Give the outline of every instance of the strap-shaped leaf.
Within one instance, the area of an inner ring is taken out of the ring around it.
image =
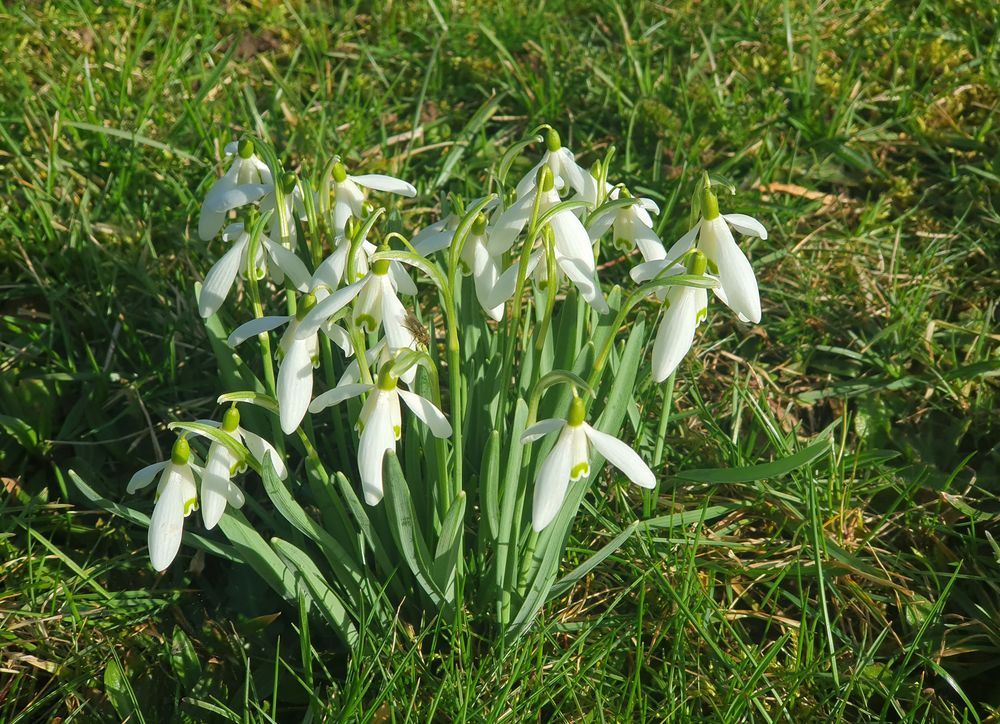
[[[281,560],[268,543],[250,524],[242,513],[229,506],[219,522],[219,527],[237,550],[244,561],[251,566],[264,581],[286,601],[293,602],[297,600],[297,586],[293,571]]]
[[[827,433],[821,435],[819,440],[797,452],[772,462],[737,468],[696,469],[674,473],[672,477],[685,481],[729,484],[750,482],[781,477],[812,462],[831,451],[832,437]]]
[[[331,588],[315,564],[306,553],[292,544],[276,537],[270,540],[280,558],[299,576],[313,602],[333,629],[350,647],[358,641],[358,632],[345,604]],[[361,609],[349,604],[356,613]]]
[[[446,604],[445,596],[434,580],[430,553],[418,523],[408,485],[395,453],[390,451],[386,453],[384,464],[384,490],[387,515],[391,524],[392,534],[409,568],[426,594],[437,607],[445,608]]]
[[[466,506],[466,494],[461,490],[448,511],[442,524],[441,535],[436,546],[433,567],[433,576],[439,588],[445,592],[445,597],[448,602],[453,602],[455,595],[455,581],[458,558],[462,551],[464,518]]]
[[[497,540],[500,522],[499,466],[500,448],[500,435],[498,430],[492,430],[486,446],[480,478],[481,482],[480,507],[484,514],[485,528],[489,540]]]
[[[268,454],[265,460],[262,478],[266,493],[280,514],[301,533],[317,544],[329,564],[334,575],[352,601],[354,592],[364,591],[368,594],[373,594],[374,590],[351,551],[349,551],[318,523],[308,515],[290,493],[286,482],[278,479]]]

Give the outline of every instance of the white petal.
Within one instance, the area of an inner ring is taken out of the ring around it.
[[[660,215],[660,209],[656,202],[651,199],[645,198],[639,198],[639,207],[647,212],[647,214]]]
[[[305,265],[299,257],[282,245],[272,240],[268,237],[261,237],[264,247],[278,269],[291,280],[293,286],[300,292],[307,292],[310,287],[310,275]]]
[[[232,155],[236,154],[238,150],[239,142],[237,141],[231,141],[224,146],[224,153],[227,155]]]
[[[655,488],[655,477],[652,471],[635,451],[622,441],[610,435],[597,430],[583,422],[584,431],[596,450],[612,464],[620,470],[634,483],[644,488],[651,489]]]
[[[519,262],[516,262],[506,270],[499,277],[496,284],[485,301],[485,306],[492,308],[503,305],[515,292],[519,273]],[[530,254],[526,276],[531,275],[543,257],[542,252],[537,251]]]
[[[556,153],[559,160],[559,166],[560,174],[569,185],[578,192],[583,199],[592,202],[596,200],[597,192],[597,186],[596,181],[590,173],[577,164],[573,155],[567,147],[562,147]]]
[[[416,196],[416,190],[414,186],[407,182],[391,176],[379,174],[364,174],[366,175],[352,176],[350,177],[355,183],[370,189],[398,194],[407,197],[411,198]]]
[[[666,258],[666,252],[662,242],[652,229],[641,225],[636,225],[634,232],[633,238],[643,257],[647,261],[652,261]]]
[[[234,455],[224,446],[214,442],[210,449],[204,470],[202,474],[200,503],[202,518],[206,528],[210,530],[215,527],[224,512],[227,501],[227,493],[230,483],[232,466],[236,461]]]
[[[509,250],[531,216],[534,202],[534,194],[530,193],[516,201],[501,213],[494,224],[487,231],[489,249],[492,254],[499,255]]]
[[[654,278],[667,267],[665,260],[654,260],[636,265],[629,272],[630,277],[637,283],[641,284]]]
[[[567,425],[567,431],[572,437],[570,460],[571,464],[570,475],[570,480],[575,481],[587,477],[590,473],[589,450],[589,443],[584,429],[582,425],[572,426]]]
[[[549,162],[550,152],[546,151],[541,160],[526,173],[518,183],[515,190],[515,196],[519,199],[529,194],[536,184],[538,172],[542,165]]]
[[[157,571],[164,571],[175,558],[181,543],[187,498],[185,487],[181,479],[180,466],[171,465],[171,469],[166,473],[169,477],[164,484],[151,516],[148,534],[148,544],[151,563]]]
[[[334,204],[333,214],[335,235],[342,236],[345,234],[345,230],[348,219],[353,216],[352,205],[348,199],[342,198],[342,194],[338,191]]]
[[[617,214],[615,209],[607,209],[596,214],[589,219],[588,236],[592,244],[605,235],[614,222]]]
[[[236,242],[213,266],[205,278],[198,301],[200,314],[203,318],[207,318],[216,313],[226,299],[241,265],[249,237]]]
[[[428,426],[436,437],[446,438],[452,435],[452,427],[441,411],[430,401],[420,395],[398,388],[397,389],[398,394],[415,415]]]
[[[415,284],[400,262],[391,260],[389,268],[389,275],[396,291],[400,294],[412,296],[417,294],[418,290]]]
[[[361,290],[366,280],[362,280],[338,289],[325,298],[306,314],[296,329],[296,337],[302,339],[313,336],[317,333],[321,325],[334,316],[342,309],[347,306]]]
[[[361,433],[358,450],[358,464],[365,500],[368,505],[375,505],[383,498],[383,461],[386,451],[395,448],[395,437],[393,433],[388,395],[384,393],[376,393],[372,397],[373,402]]]
[[[312,361],[308,345],[302,340],[297,340],[290,345],[286,354],[280,365],[276,388],[279,405],[279,417],[282,430],[286,434],[291,434],[297,429],[309,406],[312,390]]]
[[[703,221],[699,220],[696,224],[677,241],[672,246],[666,253],[666,259],[673,263],[691,248],[702,227]]]
[[[699,320],[699,315],[707,303],[707,295],[705,291],[686,287],[677,287],[669,290],[667,297],[670,304],[664,311],[657,333],[652,353],[652,372],[654,381],[662,382],[671,374],[690,349]]]
[[[565,429],[540,467],[535,482],[535,488],[533,497],[532,526],[536,532],[542,531],[557,515],[565,497],[570,477],[572,436]]]
[[[288,471],[284,462],[273,445],[268,441],[262,437],[243,428],[239,428],[240,433],[248,450],[254,458],[263,464],[265,458],[269,453],[272,464],[279,479],[283,480],[287,477]]]
[[[473,264],[473,275],[477,299],[488,315],[497,322],[502,318],[504,310],[504,304],[489,306],[490,297],[500,278],[499,259],[491,255],[484,243],[476,243],[473,248],[474,255]]]
[[[347,357],[354,355],[353,343],[346,329],[339,325],[329,322],[321,326],[321,330],[343,353]]]
[[[169,463],[169,461],[165,461],[152,464],[141,469],[135,473],[129,481],[127,487],[127,492],[131,494],[138,490],[148,486],[155,478]]]
[[[444,219],[439,221],[424,228],[414,236],[411,243],[419,254],[426,256],[432,253],[446,248],[449,246],[454,235],[454,231],[447,229],[448,219]]]
[[[752,322],[759,323],[761,316],[759,293],[756,279],[752,268],[746,257],[737,245],[730,230],[720,216],[711,223],[717,233],[714,238],[715,246],[713,260],[718,268],[721,285],[724,288],[728,306],[736,312]],[[714,225],[714,221],[719,221],[719,225]]]
[[[226,219],[226,212],[219,212],[208,210],[203,205],[199,218],[198,233],[200,238],[205,241],[211,240],[215,236],[225,223]]]
[[[262,333],[272,330],[290,321],[293,318],[289,316],[266,316],[251,320],[245,323],[232,332],[227,341],[227,345],[234,348],[243,342]]]
[[[273,191],[273,186],[269,184],[243,184],[230,189],[220,194],[214,194],[210,193],[205,202],[207,209],[212,212],[225,212],[259,200],[264,195]]]
[[[607,313],[609,309],[597,278],[592,249],[586,231],[581,223],[572,213],[557,213],[551,222],[555,238],[558,266],[578,288],[583,298],[601,314]]]
[[[523,444],[530,443],[539,439],[545,435],[555,431],[560,430],[566,425],[566,420],[557,418],[550,418],[538,422],[526,429],[522,434],[520,441]]]
[[[767,240],[767,231],[759,221],[745,214],[726,214],[722,216],[731,226],[741,233],[745,235],[756,237]]]
[[[391,352],[411,347],[414,339],[413,335],[406,326],[407,311],[398,299],[392,289],[391,284],[386,277],[382,277],[383,289],[381,295],[381,315],[387,346]]]
[[[342,384],[317,396],[309,405],[309,411],[314,414],[319,412],[326,408],[352,398],[360,395],[374,388],[374,385],[368,384]]]

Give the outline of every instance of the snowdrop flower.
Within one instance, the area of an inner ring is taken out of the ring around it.
[[[223,234],[223,240],[232,242],[230,249],[215,263],[205,278],[198,301],[201,317],[206,318],[218,312],[228,295],[237,275],[245,276],[248,265],[247,253],[249,248],[250,236],[242,223],[234,223],[227,227]],[[265,272],[270,274],[275,283],[279,284],[287,277],[295,288],[302,292],[308,291],[310,276],[305,265],[297,256],[282,245],[275,242],[265,234],[261,234],[253,265],[260,278]]]
[[[744,214],[720,214],[717,196],[712,192],[708,174],[704,176],[702,217],[668,252],[665,258],[672,263],[693,246],[702,252],[708,260],[708,269],[713,274],[717,273],[721,284],[714,291],[720,300],[738,314],[741,320],[758,323],[761,317],[761,309],[757,282],[752,268],[746,257],[736,244],[730,226],[743,234],[763,239],[767,239],[767,232],[760,222]]]
[[[207,241],[213,238],[223,226],[230,210],[258,200],[273,189],[273,180],[271,172],[265,164],[255,156],[253,143],[248,138],[236,143],[230,143],[225,148],[226,154],[236,156],[226,174],[215,182],[204,198],[199,218],[199,235],[201,239]]]
[[[557,515],[565,497],[569,482],[585,478],[590,474],[591,445],[613,465],[618,468],[635,484],[648,489],[655,488],[655,477],[652,471],[630,447],[616,438],[593,428],[584,421],[585,413],[583,399],[574,396],[567,419],[545,419],[531,426],[521,435],[521,444],[528,444],[552,432],[560,431],[559,437],[549,454],[539,467],[535,483],[532,516],[532,528],[540,533]]]
[[[348,175],[343,164],[338,161],[333,165],[332,172],[334,203],[333,214],[335,235],[344,236],[348,218],[352,217],[362,219],[362,206],[366,197],[360,187],[397,194],[410,198],[416,196],[416,189],[410,184],[398,178],[380,174],[368,174],[356,176]]]
[[[347,226],[347,237],[337,237],[334,243],[334,250],[317,268],[314,276],[326,284],[332,289],[338,288],[345,279],[348,268],[348,263],[355,222],[352,217]],[[397,261],[389,261],[389,273],[396,290],[400,293],[408,295],[416,295],[418,290],[402,264]],[[354,264],[354,272],[357,278],[364,277],[370,271],[370,258],[377,251],[377,247],[366,239],[363,239],[357,249]]]
[[[563,210],[555,214],[548,222],[553,232],[555,257],[558,270],[567,276],[578,288],[582,297],[601,314],[607,313],[609,309],[598,280],[591,241],[583,224],[570,210]],[[539,215],[561,202],[555,188],[551,169],[543,166],[538,172],[539,182],[500,215],[495,224],[488,232],[489,238],[488,246],[491,254],[499,256],[508,250],[529,220],[532,213],[536,194],[541,194],[539,205]],[[497,304],[513,294],[515,285],[511,284],[510,276],[505,272],[505,277],[497,282],[495,293],[488,299],[488,304]]]
[[[157,571],[164,571],[174,559],[179,549],[183,532],[184,519],[198,507],[197,489],[194,471],[190,462],[190,447],[186,439],[181,437],[174,443],[170,461],[153,464],[138,471],[128,483],[127,492],[132,493],[151,484],[156,474],[160,474],[156,492],[156,500],[148,533],[148,544],[151,563]]]
[[[400,398],[417,417],[429,427],[432,434],[440,438],[448,438],[452,433],[451,425],[440,410],[430,401],[412,392],[398,388],[398,379],[392,373],[390,364],[380,370],[376,384],[349,384],[337,387],[317,397],[308,408],[310,412],[316,413],[326,408],[365,393],[369,393],[360,413],[357,425],[361,431],[358,452],[358,465],[366,504],[375,505],[383,498],[383,460],[386,452],[393,450],[401,435]]]
[[[287,172],[282,179],[283,200],[282,204],[284,213],[287,220],[288,232],[287,237],[282,238],[280,212],[277,206],[277,196],[273,193],[268,193],[261,198],[260,205],[260,213],[274,212],[270,221],[270,233],[273,237],[278,238],[290,249],[294,249],[297,232],[295,217],[303,221],[307,219],[301,188],[295,175]],[[273,187],[268,190],[273,192]]]
[[[276,387],[279,409],[280,426],[285,434],[292,434],[302,421],[311,399],[313,382],[312,370],[319,365],[318,333],[321,329],[335,341],[340,342],[328,328],[328,322],[358,294],[364,280],[335,291],[318,302],[319,290],[307,294],[301,299],[295,316],[265,316],[250,321],[242,325],[231,334],[226,343],[231,347],[235,347],[247,339],[276,328],[284,324],[288,325],[279,342],[279,349],[284,355],[280,363]]]
[[[646,198],[639,198],[631,205],[596,211],[588,223],[589,227],[588,231],[591,242],[595,242],[611,229],[615,246],[624,252],[630,251],[637,246],[646,262],[662,259],[667,255],[662,242],[653,230],[653,222],[650,214],[659,215],[659,208],[655,202]],[[627,190],[607,184],[608,198],[612,200],[630,196]]]
[[[391,274],[390,261],[384,260],[375,261],[366,277],[359,282],[358,298],[352,313],[355,324],[369,332],[376,332],[380,327],[384,330],[387,346],[391,352],[413,347],[414,337],[407,324],[407,311],[397,297],[397,277]],[[409,277],[404,277],[412,284]]]
[[[547,149],[541,160],[521,179],[516,188],[516,196],[519,198],[529,193],[536,184],[541,167],[548,167],[552,174],[556,188],[562,188],[567,185],[576,191],[582,198],[590,200],[595,199],[597,194],[596,181],[590,173],[577,164],[573,155],[567,148],[563,147],[558,133],[550,127],[546,131],[545,138]]]
[[[652,350],[652,372],[654,381],[663,382],[674,371],[691,347],[697,327],[707,317],[707,289],[679,285],[670,287],[664,295],[664,308]],[[668,267],[666,260],[657,260],[637,266],[630,273],[637,283],[649,281],[667,269],[667,275],[681,273],[684,269],[676,265]],[[705,275],[707,260],[702,252],[695,250],[689,258],[686,270],[688,274],[699,276]]]
[[[241,508],[245,501],[244,493],[232,482],[232,475],[246,467],[229,446],[213,440],[210,446],[201,480],[201,513],[206,529],[214,528],[224,512],[227,503],[237,509]],[[265,457],[269,455],[276,474],[282,480],[287,477],[287,468],[272,444],[259,436],[240,427],[240,416],[237,407],[233,406],[225,412],[221,425],[210,421],[202,421],[217,426],[237,443],[245,447],[256,460],[263,464]]]

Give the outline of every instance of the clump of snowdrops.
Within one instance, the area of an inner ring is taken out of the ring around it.
[[[717,188],[706,174],[696,185],[692,228],[667,249],[654,231],[657,204],[610,180],[612,152],[586,170],[550,127],[544,126],[505,155],[483,187],[491,191],[479,199],[448,198],[445,216],[412,235],[388,230],[386,205],[417,195],[411,183],[387,175],[354,173],[343,159],[333,157],[315,180],[287,173],[266,141],[248,136],[227,146],[228,170],[206,193],[199,220],[199,237],[222,253],[195,292],[221,372],[220,419],[170,423],[178,434],[169,459],[138,471],[126,486],[130,494],[157,482],[148,535],[150,562],[160,572],[174,562],[183,541],[249,566],[283,597],[317,613],[351,646],[366,629],[388,627],[401,610],[422,610],[451,617],[460,606],[494,620],[508,637],[524,632],[545,602],[568,587],[582,571],[556,582],[560,563],[577,511],[593,486],[628,482],[655,495],[662,475],[663,424],[650,461],[632,448],[625,414],[629,406],[662,421],[655,397],[635,398],[646,374],[667,387],[706,315],[710,291],[745,322],[760,321],[757,280],[733,233],[766,238],[763,226],[746,214],[721,214]],[[600,259],[634,263],[627,288],[606,289],[598,274]],[[506,179],[517,157],[539,151],[542,158],[514,184]],[[607,546],[582,567],[589,570],[612,551]],[[671,525],[677,516],[661,516],[646,523]]]

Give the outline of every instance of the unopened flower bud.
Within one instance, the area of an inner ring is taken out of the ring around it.
[[[225,412],[222,423],[222,429],[227,432],[232,433],[238,428],[240,420],[240,413],[234,404]]]
[[[543,165],[539,170],[536,178],[539,190],[544,193],[550,191],[554,188],[554,178],[551,170],[548,165]]]
[[[347,180],[347,173],[343,164],[338,161],[333,165],[332,172],[332,176],[335,183],[340,184]]]
[[[550,127],[546,129],[545,140],[547,148],[550,152],[556,152],[562,147],[560,137],[557,131]]]
[[[174,443],[171,454],[171,462],[176,465],[183,465],[187,464],[190,456],[190,447],[188,442],[185,437],[179,437]]]

